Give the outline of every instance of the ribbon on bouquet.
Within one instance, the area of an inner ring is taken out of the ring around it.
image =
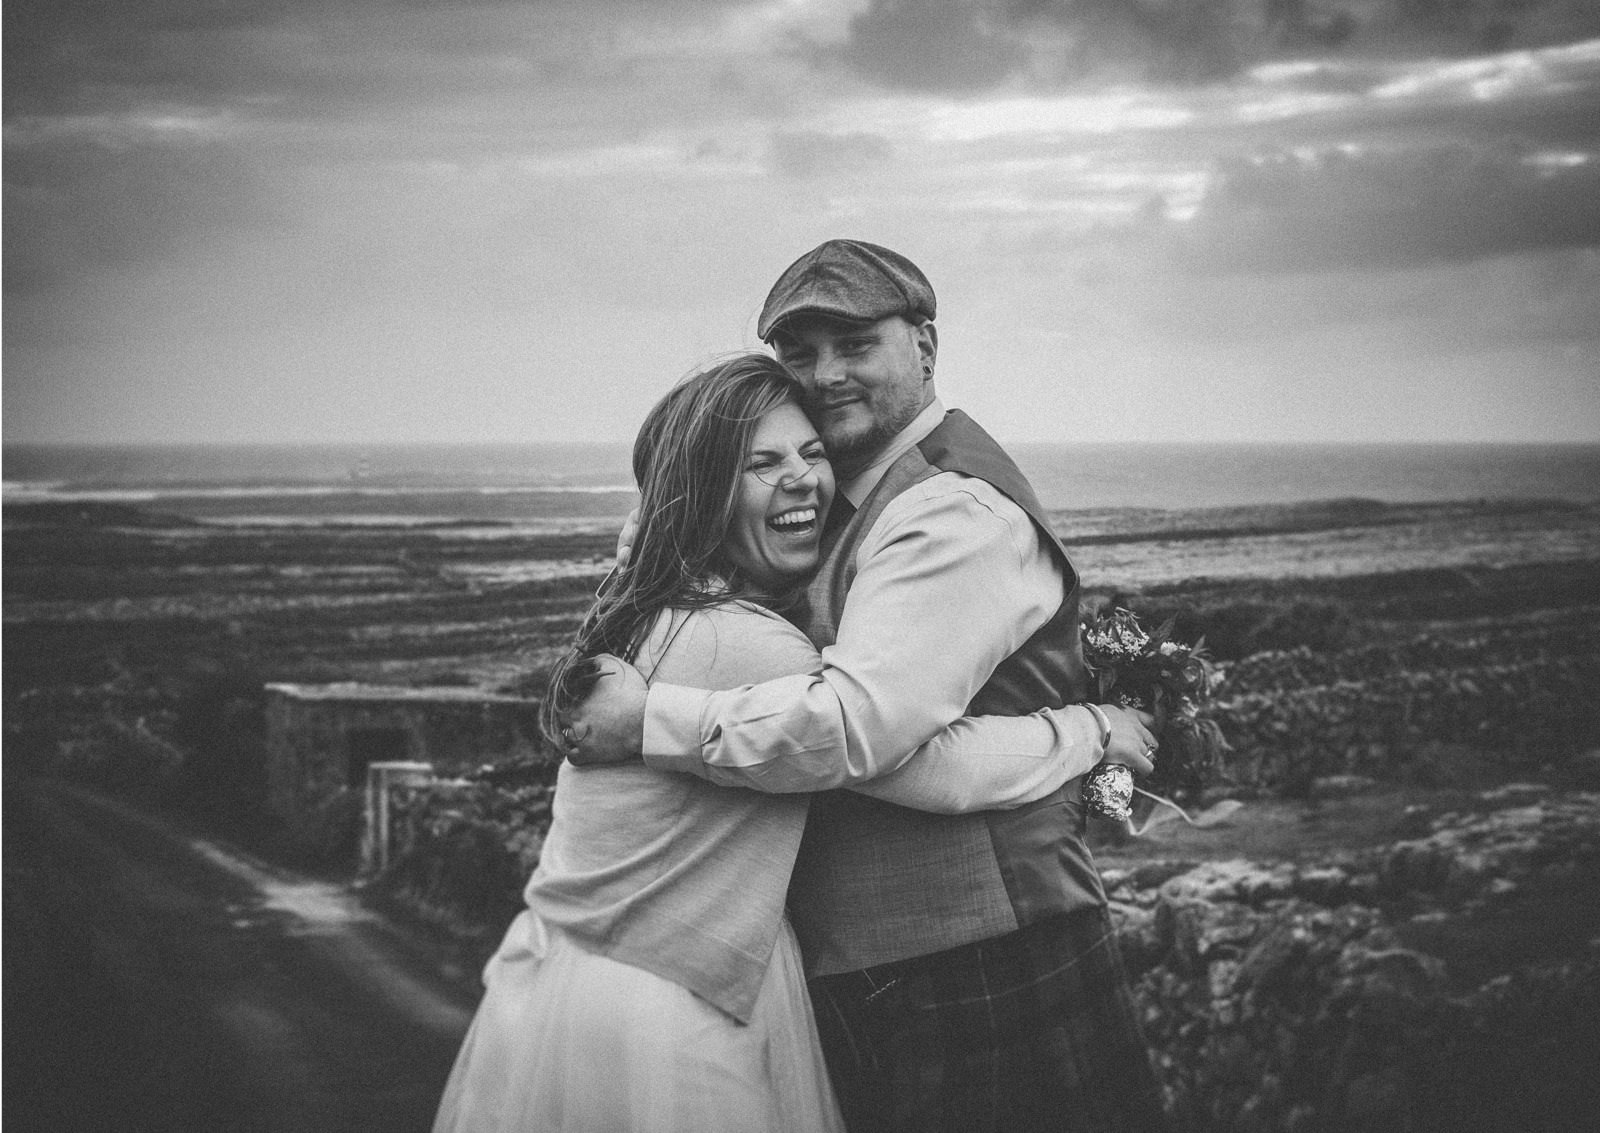
[[[1236,800],[1221,800],[1195,818],[1172,799],[1134,785],[1131,771],[1123,765],[1102,763],[1090,772],[1084,786],[1084,796],[1092,812],[1102,817],[1121,822],[1131,836],[1140,837],[1161,821],[1162,806],[1191,826],[1202,830],[1220,824],[1244,805]],[[1132,805],[1135,794],[1142,796],[1158,804],[1141,823],[1135,824]]]

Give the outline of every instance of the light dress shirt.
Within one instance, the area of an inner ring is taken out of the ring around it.
[[[982,754],[981,773],[1013,775],[1022,785],[1006,805],[1019,805],[1043,797],[1095,765],[1103,754],[1094,717],[1079,706],[1012,717],[963,718],[967,706],[999,665],[1057,612],[1064,597],[1064,577],[1045,541],[1021,507],[982,479],[941,471],[890,500],[863,541],[835,643],[823,649],[821,671],[719,692],[654,683],[647,694],[643,740],[644,762],[652,767],[692,774],[723,786],[751,786],[767,792],[801,792],[857,785],[886,776],[937,777],[941,770],[919,769],[913,751],[940,733],[967,756]],[[937,427],[946,411],[937,399],[893,439],[878,460],[840,489],[858,507],[898,457]],[[951,798],[950,812],[975,810],[971,799]],[[1011,765],[1039,767],[1033,776],[1014,776]]]

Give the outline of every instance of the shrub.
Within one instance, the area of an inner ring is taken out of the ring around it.
[[[484,782],[448,781],[398,789],[394,799],[394,855],[380,883],[389,894],[431,920],[445,924],[468,936],[501,930],[521,906],[521,891],[537,863],[549,827],[553,787],[547,783],[505,788]]]
[[[1305,648],[1324,653],[1353,647],[1360,639],[1360,622],[1347,604],[1333,599],[1234,598],[1200,602],[1115,595],[1109,601],[1131,608],[1147,626],[1174,620],[1174,638],[1192,644],[1203,640],[1210,655],[1219,660],[1238,660],[1262,651],[1281,651]]]
[[[174,782],[183,767],[185,752],[151,730],[142,718],[131,723],[105,712],[99,719],[74,728],[58,738],[52,771],[103,790],[149,804],[160,804],[168,800]]]
[[[1600,656],[1590,652],[1565,653],[1496,638],[1444,643],[1421,637],[1398,647],[1365,647],[1321,656],[1307,648],[1258,654],[1224,668],[1216,701],[1207,709],[1233,748],[1226,762],[1226,778],[1234,784],[1302,794],[1317,777],[1350,774],[1436,786],[1465,786],[1563,761],[1600,741],[1600,708],[1591,692],[1600,685]]]

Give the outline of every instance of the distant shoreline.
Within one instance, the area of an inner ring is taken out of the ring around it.
[[[542,447],[577,449],[630,447],[630,440],[546,440],[420,441],[383,440],[364,442],[319,440],[297,441],[125,441],[119,440],[6,442],[5,449],[11,454],[82,451],[101,452],[197,451],[202,452],[262,452],[285,451],[344,453],[427,452],[458,450],[491,450],[518,451]],[[1078,448],[1220,448],[1224,447],[1304,449],[1417,448],[1600,448],[1600,440],[1488,439],[1464,440],[1437,439],[1389,440],[1304,440],[1220,439],[1177,442],[1157,440],[1068,440],[1060,441],[996,437],[1007,450],[1031,446],[1068,446]]]
[[[4,502],[135,503],[196,518],[260,518],[339,517],[362,522],[385,516],[523,521],[624,515],[635,498],[627,444],[571,444],[358,446],[12,446],[4,449]],[[1045,507],[1058,512],[1121,508],[1181,509],[1289,505],[1341,499],[1367,499],[1389,504],[1521,499],[1600,502],[1600,444],[1114,444],[1060,444],[1033,442],[1009,446]]]

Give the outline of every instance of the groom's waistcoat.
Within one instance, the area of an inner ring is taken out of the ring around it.
[[[790,889],[790,912],[813,975],[855,970],[1005,934],[1049,914],[1105,904],[1104,890],[1082,837],[1085,813],[1077,780],[1044,799],[1013,810],[951,816],[924,813],[838,789],[814,797]],[[1080,701],[1088,690],[1078,626],[1078,578],[1026,479],[1000,447],[965,414],[955,410],[926,438],[896,461],[828,548],[810,590],[809,636],[820,649],[832,644],[854,575],[857,550],[889,501],[912,486],[946,470],[985,480],[1023,508],[1052,549],[1065,576],[1063,600],[1053,617],[998,667],[971,702],[967,714],[1018,715]]]

